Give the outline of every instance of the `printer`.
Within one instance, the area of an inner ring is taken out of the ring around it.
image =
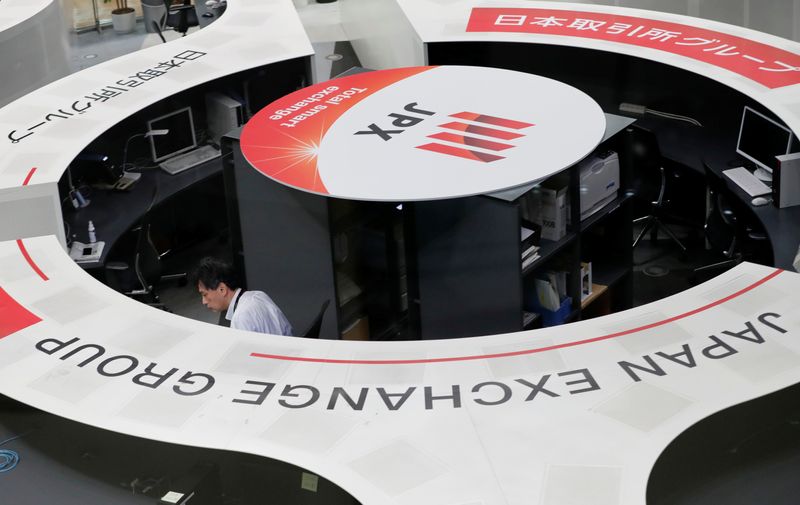
[[[620,186],[620,171],[618,154],[611,150],[594,153],[578,163],[579,179],[580,213],[580,219],[583,220],[589,217],[602,208],[616,197]]]

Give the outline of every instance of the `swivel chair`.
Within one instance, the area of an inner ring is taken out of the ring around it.
[[[704,233],[707,241],[711,248],[722,255],[723,260],[696,268],[694,273],[701,273],[716,270],[723,270],[734,266],[746,259],[752,257],[766,246],[766,235],[755,223],[755,219],[749,219],[753,213],[746,206],[728,187],[724,179],[703,162],[709,194],[710,207],[704,228]]]
[[[159,253],[153,242],[151,234],[151,208],[155,199],[157,191],[157,186],[153,191],[150,204],[138,227],[133,230],[136,234],[135,241],[135,246],[132,257],[121,260],[107,262],[105,266],[106,281],[110,287],[126,295],[146,303],[167,310],[161,302],[156,289],[161,280],[178,280],[182,282],[187,278],[186,273],[164,275],[161,260],[163,255]]]
[[[183,5],[173,5],[171,0],[164,0],[166,11],[160,23],[153,21],[151,22],[162,42],[167,42],[162,32],[167,28],[171,28],[175,31],[185,36],[191,27],[200,26],[195,7],[190,0],[183,0]]]
[[[325,312],[331,300],[325,300],[322,305],[317,315],[307,330],[303,334],[298,336],[308,338],[318,338],[320,331],[323,318]]]
[[[663,220],[667,217],[667,205],[669,201],[665,196],[668,188],[668,176],[662,162],[662,158],[657,139],[651,131],[636,125],[632,125],[626,129],[625,146],[626,162],[630,164],[635,177],[641,181],[636,189],[637,196],[648,199],[648,206],[649,210],[647,215],[634,219],[633,224],[644,223],[633,243],[632,248],[636,247],[649,231],[654,239],[659,230],[663,230],[685,255],[687,248]]]

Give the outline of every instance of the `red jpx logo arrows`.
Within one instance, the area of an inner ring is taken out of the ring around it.
[[[504,159],[504,156],[468,148],[477,148],[489,151],[500,152],[516,146],[507,142],[523,137],[518,131],[534,126],[534,124],[508,119],[465,111],[455,114],[451,114],[449,117],[471,122],[453,121],[438,126],[450,131],[441,131],[427,136],[433,139],[448,142],[448,144],[434,142],[418,146],[416,148],[444,154],[484,162],[489,162]],[[465,147],[458,147],[452,144],[457,144]],[[495,127],[501,127],[506,129],[500,129]]]

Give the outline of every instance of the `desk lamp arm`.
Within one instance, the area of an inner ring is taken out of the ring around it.
[[[142,133],[138,133],[131,136],[126,140],[124,147],[121,167],[123,171],[126,171],[127,153],[130,141],[134,139],[139,137],[148,138],[152,136],[158,136],[165,135],[169,133],[169,129],[155,129]]]

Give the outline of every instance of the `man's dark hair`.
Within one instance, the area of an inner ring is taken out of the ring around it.
[[[230,289],[235,290],[240,287],[239,281],[236,272],[231,264],[225,261],[212,257],[204,257],[199,263],[190,276],[190,282],[196,287],[200,281],[207,289],[216,289],[221,282],[226,284]]]

